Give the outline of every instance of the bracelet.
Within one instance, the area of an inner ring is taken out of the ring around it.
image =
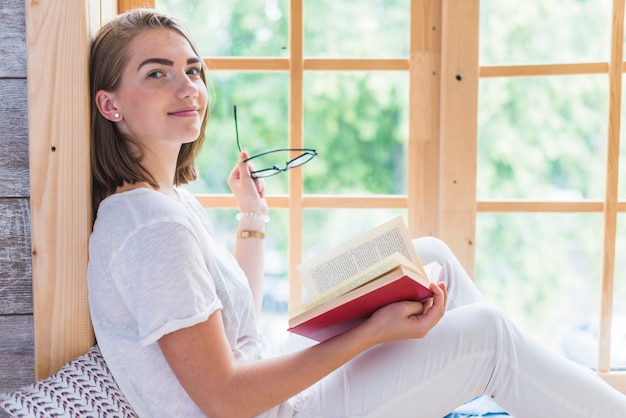
[[[246,230],[242,231],[238,231],[237,234],[237,238],[255,238],[264,239],[265,237],[265,233],[260,231],[251,231]]]
[[[270,218],[269,216],[265,214],[255,213],[238,213],[236,216],[236,220],[240,221],[244,218],[249,218],[258,219],[266,223],[269,222]]]

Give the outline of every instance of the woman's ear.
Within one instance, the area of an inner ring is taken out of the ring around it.
[[[103,90],[100,90],[96,93],[95,98],[96,106],[103,117],[113,122],[119,122],[123,117],[113,102],[113,95],[110,93]]]

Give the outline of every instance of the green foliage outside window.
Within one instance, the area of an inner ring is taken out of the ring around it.
[[[477,199],[582,200],[604,200],[608,109],[608,78],[606,74],[568,76],[480,79],[479,92],[477,184]],[[602,214],[524,213],[500,214],[481,213],[477,215],[475,280],[488,299],[504,307],[523,326],[551,346],[584,363],[594,365],[597,339],[589,329],[597,321],[602,262],[603,228]],[[304,76],[304,146],[317,149],[319,157],[304,167],[304,193],[369,194],[407,194],[408,73],[390,72],[306,72]],[[608,0],[511,1],[482,0],[480,14],[480,65],[598,62],[609,61],[612,1]],[[252,153],[288,146],[288,75],[282,72],[213,72],[208,64],[211,84],[211,117],[207,133],[207,146],[200,157],[201,180],[191,190],[206,193],[228,193],[226,178],[237,157],[232,106],[237,105],[242,146]],[[408,57],[410,0],[373,0],[354,2],[308,0],[304,2],[304,57],[327,58],[379,58]],[[157,8],[186,18],[202,53],[207,56],[263,57],[288,57],[289,0],[158,0]],[[312,256],[403,211],[365,210],[306,210],[304,256]],[[277,255],[268,267],[272,275],[285,279],[287,262],[286,211],[273,210],[268,253]],[[616,262],[616,294],[626,296],[626,259],[621,251]],[[234,211],[212,210],[211,215],[217,229],[234,226]],[[279,175],[267,180],[268,193],[287,193],[287,176]],[[625,249],[626,226],[620,221],[617,249]],[[626,308],[616,298],[616,316],[626,316]],[[626,366],[626,358],[617,357],[612,366]],[[622,198],[626,189],[626,179],[619,184]]]

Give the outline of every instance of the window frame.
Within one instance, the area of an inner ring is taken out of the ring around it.
[[[474,272],[475,214],[493,212],[558,212],[567,213],[602,212],[604,216],[604,257],[602,269],[601,317],[597,371],[607,379],[617,374],[610,371],[610,346],[615,254],[615,238],[618,212],[626,211],[626,202],[618,202],[617,185],[619,165],[612,162],[612,156],[619,155],[621,91],[623,62],[624,0],[614,0],[611,58],[609,63],[584,63],[539,65],[479,66],[478,53],[479,0],[411,1],[411,36],[409,59],[333,59],[305,58],[303,52],[303,18],[304,0],[290,0],[289,46],[290,56],[286,58],[205,58],[214,70],[265,71],[288,71],[290,80],[289,147],[302,147],[303,106],[302,81],[305,71],[408,71],[410,80],[409,121],[408,190],[406,196],[325,196],[304,194],[301,170],[289,171],[289,195],[267,198],[271,207],[289,209],[289,275],[290,291],[289,306],[294,308],[301,300],[301,284],[296,268],[302,257],[302,233],[303,211],[308,208],[399,208],[408,210],[409,229],[413,236],[429,235],[438,236],[449,244],[467,271]],[[606,187],[604,202],[587,201],[555,202],[519,200],[496,201],[476,200],[477,118],[478,83],[480,78],[505,77],[575,75],[605,73],[609,75],[610,92]],[[204,194],[200,199],[206,207],[217,207],[223,199]],[[626,374],[622,390],[626,391]]]

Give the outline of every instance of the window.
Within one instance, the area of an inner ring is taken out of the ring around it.
[[[436,235],[448,242],[489,299],[501,304],[522,326],[570,358],[597,369],[615,385],[625,391],[626,377],[617,371],[626,368],[626,309],[622,302],[626,296],[626,232],[623,171],[614,157],[619,149],[623,34],[623,2],[604,0],[541,2],[459,1],[369,0],[356,7],[350,2],[301,0],[217,1],[156,0],[156,8],[189,17],[189,24],[209,65],[212,88],[212,109],[203,179],[193,189],[214,217],[231,232],[234,226],[234,200],[228,194],[225,179],[236,157],[232,105],[237,103],[242,145],[253,152],[284,146],[317,148],[320,157],[306,166],[268,180],[271,214],[268,274],[281,283],[289,276],[292,285],[273,302],[283,310],[285,297],[294,306],[302,297],[295,267],[302,260],[398,214],[405,216],[413,235]]]
[[[603,371],[625,369],[626,309],[610,292],[623,292],[623,261],[624,236],[617,212],[617,188],[618,166],[607,157],[619,143],[619,133],[608,122],[619,117],[619,100],[609,96],[621,88],[622,56],[623,10],[612,11],[613,2],[607,0],[543,2],[502,2],[483,0],[481,4],[480,49],[481,76],[478,112],[477,229],[476,233],[477,283],[488,297],[504,306],[519,322],[550,345],[574,360]],[[611,49],[611,36],[619,40]],[[611,33],[611,21],[616,24]]]

